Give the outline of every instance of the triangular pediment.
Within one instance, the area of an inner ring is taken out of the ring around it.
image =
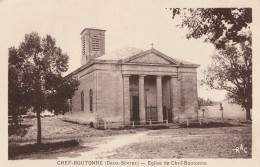
[[[132,56],[124,60],[123,62],[127,63],[142,64],[166,64],[170,65],[171,64],[175,65],[179,64],[178,62],[171,58],[158,51],[154,49],[152,49],[141,53],[137,55]]]

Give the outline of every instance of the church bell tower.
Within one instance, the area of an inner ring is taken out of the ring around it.
[[[82,53],[81,66],[88,63],[92,60],[105,54],[105,30],[98,29],[92,28],[86,28],[80,33],[81,37],[82,49]]]

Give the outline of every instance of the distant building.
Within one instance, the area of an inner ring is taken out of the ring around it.
[[[133,48],[122,48],[111,53],[105,54],[105,30],[86,28],[81,32],[82,51],[81,67],[70,74],[77,77],[80,82],[79,88],[71,102],[73,107],[71,113],[67,115],[72,119],[80,120],[87,123],[94,122],[110,121],[117,122],[122,122],[129,125],[132,121],[143,122],[151,120],[158,121],[168,120],[171,123],[176,117],[183,117],[197,115],[198,108],[197,89],[197,75],[196,70],[199,65],[177,60],[160,52],[152,47],[150,50],[142,51],[144,50]]]

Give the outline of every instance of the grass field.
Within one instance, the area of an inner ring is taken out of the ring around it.
[[[82,125],[61,120],[61,117],[46,117],[41,119],[42,121],[42,139],[43,145],[39,147],[35,146],[37,134],[37,123],[35,118],[25,118],[21,125],[15,128],[14,126],[9,126],[8,132],[9,134],[9,159],[43,159],[57,157],[62,154],[69,152],[76,151],[83,153],[91,150],[87,148],[95,148],[99,145],[108,143],[112,140],[122,137],[122,134],[134,135],[137,133],[145,133],[145,137],[128,144],[123,145],[122,147],[110,150],[109,156],[102,154],[99,158],[184,158],[251,158],[252,134],[251,124],[242,124],[232,123],[228,124],[218,123],[210,124],[206,126],[189,126],[191,127],[182,126],[176,129],[162,129],[158,130],[140,129],[103,130],[97,130],[86,125]],[[247,152],[236,153],[234,149],[240,146],[247,148]]]
[[[37,122],[36,118],[24,118],[22,124],[17,127],[13,126],[8,126],[8,135],[9,155],[9,159],[18,159],[27,158],[32,156],[37,157],[37,153],[40,149],[42,154],[45,150],[47,155],[53,152],[55,153],[60,152],[64,152],[68,151],[82,148],[80,144],[86,142],[90,145],[94,145],[105,141],[107,137],[119,134],[137,133],[135,129],[121,130],[100,130],[91,128],[87,125],[83,125],[62,120],[62,117],[56,116],[58,117],[45,117],[41,118],[42,132],[42,144],[46,144],[40,148],[36,148],[37,134]],[[33,150],[28,152],[27,150]],[[143,129],[139,129],[139,130],[145,130]],[[53,147],[55,145],[58,147]]]

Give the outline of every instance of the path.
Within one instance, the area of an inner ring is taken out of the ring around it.
[[[113,151],[117,149],[130,144],[133,143],[141,142],[141,141],[145,140],[145,136],[146,136],[148,132],[139,132],[135,134],[125,134],[121,135],[113,136],[108,142],[96,145],[91,149],[87,150],[83,152],[71,152],[64,156],[59,157],[59,159],[67,158],[70,157],[74,159],[95,159],[109,156]],[[89,147],[87,143],[84,144],[85,147]]]

